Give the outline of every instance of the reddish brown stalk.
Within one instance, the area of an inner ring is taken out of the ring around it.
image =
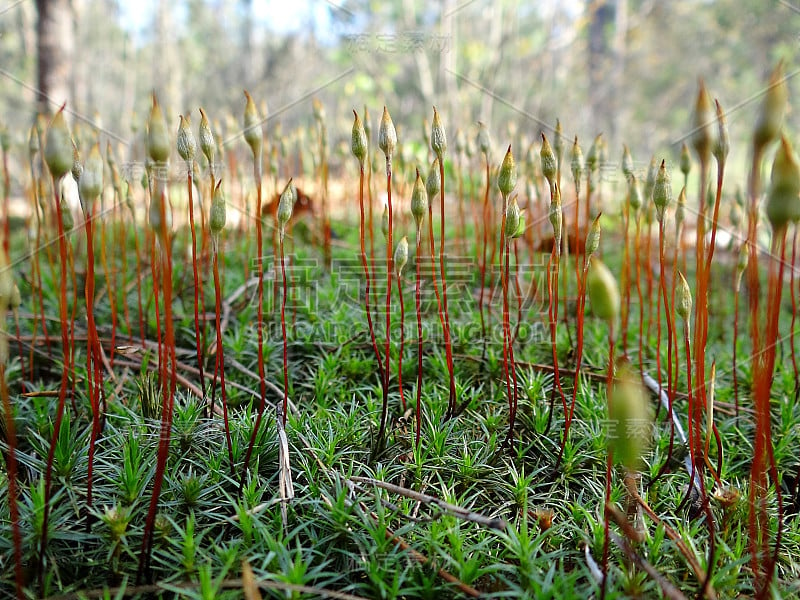
[[[206,219],[202,191],[199,199],[200,227],[200,249],[198,271],[198,279],[199,305],[205,313],[205,292],[204,283],[206,275],[204,268],[206,264],[205,259],[206,231]],[[203,349],[207,348],[207,319],[203,316],[201,328],[201,346]],[[197,180],[194,176],[194,162],[192,165],[193,181]],[[201,191],[199,187],[197,191]]]
[[[359,230],[360,244],[360,255],[366,283],[365,294],[365,311],[370,334],[370,338],[375,355],[381,380],[384,382],[383,365],[376,339],[372,317],[372,312],[370,306],[371,284],[370,268],[367,261],[365,242],[365,222],[364,199],[364,192],[365,174],[363,161],[360,163],[359,190],[360,226]]]
[[[577,298],[578,302],[576,320],[577,318],[576,335],[576,352],[572,400],[565,421],[565,426],[562,441],[556,463],[556,469],[559,466],[564,452],[572,419],[574,414],[577,396],[580,388],[580,377],[583,351],[584,335],[584,318],[586,295],[586,281],[589,263],[589,257],[584,256],[582,275],[577,282]]]
[[[522,321],[522,310],[523,300],[519,277],[519,248],[517,244],[514,244],[514,257],[515,263],[514,276],[515,292],[517,300],[517,321],[512,338],[512,344],[516,341],[519,335],[519,331]]]
[[[442,304],[437,281],[438,274],[435,262],[435,243],[434,238],[432,204],[428,203],[429,217],[428,221],[429,225],[428,237],[429,237],[430,256],[432,279],[433,286],[437,303],[438,313],[440,321],[444,327],[444,316],[442,308]]]
[[[795,274],[797,246],[797,225],[793,228],[792,249],[790,268],[790,282],[789,286],[791,299],[792,313],[790,329],[790,349],[795,385],[795,390],[797,390],[798,382],[798,366],[795,348],[795,328],[797,308],[797,301],[795,285]]]
[[[296,335],[296,324],[298,303],[295,294],[294,286],[290,286],[288,292],[291,299],[292,319],[291,319],[293,335]],[[289,264],[290,270],[294,267],[295,249],[295,243],[293,233],[293,222],[290,221],[287,225],[288,229],[290,250],[289,259]]]
[[[625,202],[623,208],[623,251],[621,281],[622,292],[624,296],[624,300],[622,304],[621,327],[620,339],[622,348],[623,355],[627,355],[627,345],[631,290],[630,287],[630,256],[629,223],[630,225],[629,204]]]
[[[371,279],[373,282],[377,281],[376,276],[376,269],[374,247],[373,199],[372,184],[372,160],[369,154],[369,147],[367,150],[366,162],[367,168],[366,174],[367,192],[367,205],[368,209],[367,224],[367,229],[369,240],[369,261],[371,272]],[[377,291],[373,285],[373,296],[372,301],[376,308],[376,319],[378,307]],[[382,364],[381,366],[381,374],[382,372]]]
[[[615,341],[613,327],[613,322],[609,322],[609,354],[606,381],[606,394],[609,414],[612,414],[612,396],[611,391],[613,379],[614,365]],[[601,587],[601,600],[605,599],[607,587],[610,533],[610,526],[608,510],[604,510],[604,542],[602,560],[602,569],[603,577]],[[605,491],[605,506],[609,506],[611,502],[612,482],[613,450],[609,446],[606,462]]]
[[[202,339],[200,331],[200,324],[199,313],[201,281],[199,275],[197,261],[197,243],[194,219],[193,198],[193,167],[191,161],[187,161],[187,181],[189,222],[191,239],[192,266],[194,285],[194,311],[195,341],[201,390],[205,393],[205,382]],[[259,258],[261,249],[259,233],[261,228],[257,226],[258,252]],[[259,342],[261,339],[261,331],[259,318]],[[259,302],[259,315],[261,310],[261,302]],[[256,215],[260,217],[260,208]],[[260,184],[259,186],[259,197],[260,195]],[[257,218],[258,223],[261,219]],[[258,289],[261,290],[261,284]]]
[[[507,360],[505,357],[503,362],[507,361],[506,369],[507,385],[510,389],[508,398],[510,407],[509,426],[508,436],[506,441],[510,449],[513,448],[514,434],[514,428],[518,404],[518,391],[516,367],[513,346],[513,341],[510,324],[508,293],[510,282],[510,245],[514,242],[510,239],[505,239],[505,269],[503,273],[504,285],[504,307],[503,311],[504,333],[504,337],[507,349]],[[503,230],[505,230],[505,224],[503,224]]]
[[[472,235],[475,236],[476,240],[480,240],[481,232],[481,226],[482,204],[478,197],[479,192],[476,183],[472,178],[471,172],[467,174],[469,185],[469,194],[468,198],[472,220],[473,230]],[[475,263],[479,269],[482,267],[481,258],[482,249],[481,244],[477,243],[472,246],[474,251]]]
[[[283,346],[283,360],[284,392],[282,406],[281,422],[285,428],[288,409],[288,394],[289,390],[288,371],[288,343],[285,314],[285,310],[288,293],[288,288],[285,265],[284,246],[284,236],[281,232],[279,243],[280,247],[281,271],[282,275],[283,291],[281,306],[281,323]]]
[[[101,262],[103,270],[106,275],[106,287],[109,299],[111,318],[111,345],[109,351],[109,359],[111,366],[113,366],[116,346],[116,332],[118,320],[118,313],[117,306],[115,301],[116,277],[115,269],[109,268],[106,246],[106,220],[102,219],[100,224],[101,244]]]
[[[71,243],[67,243],[67,250],[69,269],[73,291],[72,298],[72,309],[70,312],[69,335],[70,353],[69,370],[74,376],[75,370],[75,330],[78,301],[78,289],[73,250]],[[76,395],[76,377],[71,377],[70,394],[73,411],[77,414]],[[66,235],[71,232],[65,232]]]
[[[6,439],[8,447],[5,458],[7,468],[9,513],[12,536],[16,594],[19,599],[24,597],[23,590],[24,578],[22,556],[22,539],[19,525],[20,521],[17,500],[18,489],[17,484],[17,462],[16,455],[17,441],[13,411],[6,381],[6,365],[0,362],[0,397],[2,401]]]
[[[457,182],[457,199],[458,221],[458,229],[457,234],[459,245],[463,250],[463,244],[466,244],[466,218],[464,208],[464,193],[462,175],[462,169],[460,153],[456,153],[455,170]]]
[[[33,359],[37,327],[37,320],[41,322],[42,330],[48,352],[50,351],[50,341],[46,323],[42,286],[40,258],[40,249],[42,222],[44,217],[40,213],[39,199],[37,190],[38,186],[34,171],[32,156],[29,162],[32,184],[33,212],[36,216],[36,237],[31,258],[31,265],[33,284],[35,288],[33,312],[35,316],[32,320],[32,332],[33,338],[29,358],[30,379],[34,380],[34,363]],[[40,315],[40,319],[36,318]]]
[[[713,555],[715,545],[713,516],[711,514],[702,473],[705,459],[699,459],[692,445],[699,446],[701,458],[703,454],[701,435],[703,411],[708,410],[707,393],[705,378],[705,357],[708,329],[708,285],[715,246],[718,216],[724,173],[724,159],[718,161],[716,193],[712,217],[712,225],[711,238],[707,253],[705,246],[705,198],[708,174],[708,167],[706,158],[701,153],[700,162],[700,189],[699,212],[696,250],[697,306],[695,313],[694,366],[694,375],[697,385],[690,398],[695,403],[693,408],[690,403],[690,450],[692,456],[693,468],[699,470],[700,496],[704,504],[709,530],[710,545],[707,575],[703,585],[703,592],[706,589],[714,566]],[[686,342],[688,350],[688,329]],[[687,364],[690,364],[687,351]]]
[[[142,294],[140,273],[142,269],[141,252],[139,237],[136,233],[136,220],[133,208],[129,203],[129,207],[131,214],[131,223],[134,234],[133,236],[136,260],[136,280],[137,296],[138,314],[139,328],[142,348],[146,348],[146,330],[144,318],[143,299]]]
[[[165,333],[164,347],[160,354],[160,360],[162,384],[162,413],[157,460],[152,493],[145,525],[137,579],[149,574],[150,559],[152,551],[153,528],[161,489],[163,482],[169,450],[176,385],[176,362],[174,328],[171,308],[172,300],[172,272],[170,240],[166,219],[166,189],[161,188],[160,192],[160,227],[158,243],[160,250],[160,257],[156,253],[155,235],[151,247],[153,265],[160,258],[161,290],[163,296]],[[158,306],[158,294],[154,289],[154,297]],[[154,276],[154,288],[158,278]]]
[[[34,163],[32,157],[29,162],[31,177],[31,184],[34,204],[33,211],[36,216],[36,228],[35,251],[32,256],[33,264],[33,269],[36,283],[39,308],[41,311],[41,326],[48,350],[50,346],[50,340],[47,328],[44,308],[40,260],[41,236],[42,229],[44,225],[45,215],[40,206],[40,198],[38,192],[38,182],[35,176]],[[34,320],[34,333],[35,331],[35,318]]]
[[[676,291],[678,278],[674,275],[678,272],[678,257],[680,242],[682,236],[683,228],[681,224],[677,224],[675,243],[672,260],[672,281],[670,295],[670,305],[675,308]],[[679,346],[677,336],[677,326],[672,326],[672,354],[674,362],[674,366],[672,370],[673,377],[672,381],[673,399],[679,385],[679,371],[678,360]],[[656,418],[657,420],[662,405],[657,403]],[[671,435],[674,435],[674,423],[671,422]]]
[[[447,297],[447,285],[444,250],[445,246],[445,183],[443,155],[439,160],[439,168],[441,184],[440,193],[440,235],[439,258],[442,298],[442,307],[444,315],[444,339],[447,365],[449,376],[449,400],[446,418],[457,416],[459,409],[457,404],[456,387],[448,306]],[[391,207],[390,209],[390,220],[391,218]],[[390,225],[390,236],[391,234],[391,223]]]
[[[591,220],[590,211],[592,191],[592,170],[587,164],[586,173],[586,201],[584,207],[584,220],[587,227],[589,227]],[[584,254],[584,267],[587,260],[587,258]],[[577,235],[577,221],[576,219],[576,233]],[[579,238],[576,236],[576,243]]]
[[[664,303],[668,338],[666,383],[667,381],[668,415],[668,420],[670,424],[670,440],[667,454],[667,458],[654,479],[658,479],[666,470],[671,460],[674,444],[674,427],[673,410],[674,392],[672,376],[673,370],[673,350],[674,328],[672,320],[673,310],[667,290],[665,266],[665,236],[664,217],[659,220],[659,253],[661,297]],[[660,311],[659,309],[658,330],[658,338],[656,356],[660,357]],[[691,402],[691,383],[689,387],[690,399]],[[659,387],[661,387],[661,378],[659,374]],[[691,365],[687,358],[687,367]]]
[[[514,401],[514,393],[512,389],[512,380],[509,374],[513,368],[511,362],[509,348],[510,331],[508,325],[509,316],[508,293],[508,282],[505,274],[504,261],[501,267],[501,282],[502,286],[503,302],[502,324],[503,330],[503,366],[506,385],[507,400],[509,405],[509,424],[508,431],[505,443],[509,448],[513,448],[515,417],[516,413]],[[506,211],[504,209],[501,221],[501,248],[507,248],[504,238],[504,233],[506,221]],[[505,259],[509,254],[505,251],[500,256]],[[504,205],[508,202],[504,196]]]
[[[234,462],[232,448],[232,442],[229,425],[227,406],[227,401],[225,377],[224,346],[221,325],[221,311],[222,305],[221,286],[219,268],[219,253],[221,249],[218,241],[212,241],[213,271],[215,294],[215,302],[216,354],[214,381],[215,385],[219,375],[220,391],[220,398],[223,414],[224,425],[230,468],[233,476]],[[214,392],[212,387],[210,415],[213,415]]]
[[[415,304],[417,320],[418,347],[417,351],[418,357],[416,403],[416,420],[415,443],[419,449],[421,436],[421,406],[423,375],[423,337],[420,286],[421,240],[421,224],[417,227],[416,238],[416,248],[415,259],[416,267],[415,290]]]
[[[771,436],[770,399],[771,380],[774,372],[784,267],[786,226],[774,232],[770,257],[766,331],[763,340],[764,346],[754,348],[755,365],[754,382],[754,397],[756,424],[754,456],[751,466],[751,474],[749,528],[751,563],[756,579],[756,598],[763,598],[767,596],[774,573],[782,536],[783,522],[782,498],[774,456]],[[769,516],[767,510],[767,472],[774,486],[778,509],[778,519],[775,546],[771,556],[769,550]]]
[[[403,291],[402,286],[400,273],[397,271],[397,284],[400,307],[400,336],[398,362],[398,385],[402,408],[405,413],[406,407],[406,403],[403,389],[402,378],[402,368],[404,349],[405,336],[404,335],[404,321],[405,317]]]
[[[567,406],[565,394],[560,379],[559,364],[558,359],[556,330],[558,321],[558,288],[560,261],[560,252],[557,246],[554,245],[547,267],[546,278],[547,276],[548,300],[548,310],[549,324],[554,375],[554,380],[556,385],[551,396],[550,412],[545,430],[546,434],[549,430],[552,419],[555,396],[556,388],[561,398],[563,411],[566,416],[567,412]]]
[[[700,425],[703,407],[695,396],[692,381],[691,356],[689,328],[688,318],[684,323],[684,342],[686,358],[688,410],[690,421],[688,429],[688,440],[692,466],[685,501],[689,498],[695,485],[699,484],[698,490],[709,531],[709,545],[706,572],[699,597],[704,597],[709,586],[715,563],[715,529],[713,517],[707,495],[703,474],[703,467],[705,463]]]
[[[738,385],[737,358],[739,309],[740,284],[741,276],[739,272],[737,264],[734,268],[734,275],[736,282],[734,292],[734,314],[733,331],[732,354],[732,368],[733,388],[735,407],[735,416],[739,418],[739,400]]]
[[[57,443],[64,414],[69,381],[70,355],[70,345],[68,335],[67,276],[67,247],[62,218],[60,195],[60,188],[61,178],[52,177],[52,181],[55,200],[57,228],[60,262],[59,309],[63,352],[62,371],[55,422],[53,428],[53,432],[47,458],[44,477],[45,485],[41,537],[38,561],[38,565],[40,576],[40,584],[43,584],[45,568],[44,564],[47,545],[47,538],[50,502],[51,482],[55,448]]]
[[[705,205],[704,200],[707,176],[707,167],[701,160],[701,186],[700,217],[698,221],[697,266],[697,309],[695,315],[695,336],[694,343],[695,377],[698,387],[698,393],[702,410],[707,408],[707,392],[705,379],[705,359],[708,331],[708,286],[710,278],[710,271],[715,247],[718,216],[724,176],[724,161],[718,161],[716,192],[711,224],[711,239],[706,253],[705,244]],[[700,427],[699,422],[696,427]]]
[[[120,214],[116,223],[117,234],[120,236],[120,246],[126,250],[121,253],[121,269],[123,274],[129,273],[128,268],[128,260],[126,227],[123,222],[124,218],[120,207]],[[133,340],[133,332],[129,305],[127,299],[127,291],[125,285],[124,275],[123,277],[123,285],[118,288],[118,295],[117,302],[121,302],[123,307],[123,316],[128,335],[127,336],[129,340]],[[119,198],[115,196],[115,203],[119,202]]]
[[[575,250],[573,253],[573,259],[575,262],[574,269],[576,277],[576,288],[580,287],[580,253],[578,247],[578,240],[580,239],[579,226],[580,185],[580,176],[574,180],[575,190],[574,213],[574,228]],[[565,324],[571,342],[571,335],[569,327],[569,308],[568,304],[569,298],[569,277],[566,270],[568,268],[568,257],[564,256],[567,258],[567,263],[565,267],[565,277],[564,304],[563,309]],[[564,245],[567,249],[569,245],[568,236],[565,235]],[[564,219],[564,225],[563,227],[565,234],[567,229],[566,219]],[[576,299],[577,297],[577,289],[576,290]]]
[[[266,389],[266,380],[264,358],[264,345],[263,341],[264,325],[263,304],[264,298],[263,281],[264,277],[263,268],[263,234],[262,211],[262,172],[260,155],[254,155],[253,164],[253,170],[257,193],[255,217],[256,221],[256,228],[258,291],[257,324],[257,341],[259,388],[259,414],[263,413],[265,405]]]
[[[490,227],[489,223],[490,217],[489,200],[490,178],[490,169],[488,155],[485,153],[485,160],[486,184],[483,202],[483,243],[482,258],[479,264],[480,275],[479,308],[483,346],[482,359],[485,358],[486,347],[487,343],[486,326],[486,321],[484,315],[484,297],[486,281],[486,270],[487,250]]]
[[[87,339],[87,378],[92,416],[92,423],[88,455],[87,488],[87,509],[92,510],[92,491],[95,444],[100,431],[100,394],[102,386],[102,374],[100,352],[100,343],[98,339],[94,311],[95,269],[93,233],[94,209],[93,201],[87,201],[85,228],[87,243],[87,271],[85,287],[85,296],[88,332]]]
[[[758,215],[761,160],[763,150],[761,146],[754,145],[753,157],[749,181],[748,226],[747,241],[749,253],[746,272],[749,303],[749,310],[751,317],[751,333],[753,356],[757,357],[761,347],[760,331],[758,320],[760,293],[760,282],[758,272],[758,253],[756,227],[759,219]]]
[[[386,334],[385,345],[385,366],[383,374],[383,389],[381,415],[376,449],[382,450],[385,443],[385,436],[388,414],[388,402],[390,371],[391,318],[391,297],[393,273],[393,245],[392,241],[393,233],[392,183],[392,163],[391,154],[386,154],[387,195],[388,227],[386,246],[387,274],[387,290],[385,302],[385,330]]]
[[[8,154],[6,150],[3,150],[2,166],[3,168],[3,212],[2,216],[3,226],[3,249],[7,255],[9,254],[10,234],[9,209],[10,193],[10,179],[8,165]]]
[[[327,153],[324,142],[328,134],[320,135],[320,148],[321,194],[321,214],[323,233],[323,251],[326,269],[330,269],[332,260],[331,247],[331,229],[328,202],[328,170]],[[320,121],[320,125],[323,130],[325,126]]]
[[[704,273],[709,274],[715,249],[718,224],[719,211],[724,177],[725,164],[724,160],[718,163],[717,177],[717,181],[715,199],[711,224],[711,237],[707,253]],[[707,320],[707,309],[704,310],[706,322]],[[707,331],[707,323],[706,328]]]
[[[646,287],[646,298],[648,309],[646,332],[645,336],[649,342],[653,320],[653,313],[655,304],[653,302],[653,273],[651,261],[652,256],[651,247],[651,229],[650,225],[646,223],[647,227],[644,248]]]

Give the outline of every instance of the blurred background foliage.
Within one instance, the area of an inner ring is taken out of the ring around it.
[[[440,108],[449,131],[461,128],[473,138],[478,119],[491,125],[497,153],[519,133],[531,141],[561,118],[567,136],[579,135],[586,151],[596,133],[604,132],[612,159],[618,162],[622,141],[629,143],[641,169],[653,153],[677,158],[680,138],[688,131],[699,76],[728,111],[734,148],[733,163],[744,163],[752,120],[769,71],[780,58],[786,62],[790,88],[796,91],[800,42],[800,2],[751,0],[572,0],[529,3],[506,0],[397,0],[391,3],[374,0],[227,0],[152,0],[134,6],[115,0],[25,0],[7,5],[0,14],[0,122],[10,130],[12,141],[23,145],[36,110],[51,110],[66,99],[75,119],[98,124],[125,141],[140,135],[151,91],[155,90],[175,128],[180,113],[196,115],[199,105],[232,132],[241,117],[244,87],[268,110],[267,134],[280,124],[284,131],[311,122],[311,99],[317,97],[326,105],[332,145],[348,137],[353,107],[369,106],[376,125],[382,104],[388,105],[403,135],[420,141],[433,104]],[[789,131],[798,131],[796,113],[788,122]]]

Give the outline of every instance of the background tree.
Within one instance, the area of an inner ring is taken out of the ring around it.
[[[72,0],[37,0],[36,5],[38,14],[37,29],[37,110],[42,113],[51,112],[64,102],[69,102],[73,97],[73,89],[72,66],[74,61],[75,39],[75,15]]]

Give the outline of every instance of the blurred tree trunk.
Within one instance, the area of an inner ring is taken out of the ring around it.
[[[241,36],[242,51],[239,58],[241,71],[241,84],[250,89],[254,89],[256,71],[254,57],[253,30],[254,15],[253,14],[253,0],[241,0],[242,21],[241,30]]]
[[[74,59],[74,26],[75,16],[71,0],[36,0],[38,14],[37,29],[37,110],[42,113],[48,113],[55,110],[63,103],[72,100],[72,67]]]
[[[614,141],[619,141],[620,125],[626,123],[627,107],[624,93],[625,85],[625,69],[627,53],[628,9],[628,0],[616,0],[615,7],[615,29],[613,46],[614,58],[613,75],[611,79],[612,88],[610,92],[611,108],[610,139]]]
[[[591,120],[596,132],[602,131],[608,124],[607,116],[610,114],[607,104],[609,98],[607,80],[607,71],[606,67],[610,51],[607,32],[614,16],[614,10],[607,0],[587,0],[586,10],[589,27],[588,59],[589,91],[589,102],[591,109]]]
[[[175,41],[175,26],[173,10],[173,3],[166,0],[159,0],[154,15],[153,28],[156,36],[155,53],[153,57],[153,74],[154,90],[163,108],[167,109],[167,114],[173,113],[183,106],[181,90],[182,86],[182,72],[177,55],[177,45]]]

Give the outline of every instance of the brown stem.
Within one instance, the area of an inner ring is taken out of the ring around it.
[[[192,165],[189,161],[187,172],[188,203],[189,207],[189,221],[191,237],[192,263],[194,286],[194,317],[196,350],[201,389],[205,391],[205,380],[204,373],[202,340],[200,332],[199,311],[199,288],[201,284],[198,271],[197,259],[196,236],[194,220],[193,199],[193,180]],[[261,302],[259,302],[259,312],[261,309]],[[259,257],[260,255],[260,241],[259,243]],[[259,340],[260,338],[260,325],[259,327]]]
[[[6,438],[8,449],[4,456],[7,468],[9,513],[12,535],[16,594],[18,598],[23,598],[23,588],[24,580],[22,556],[22,539],[19,524],[20,523],[17,500],[18,489],[17,484],[17,461],[16,456],[17,440],[12,406],[10,401],[6,379],[6,365],[0,362],[0,398],[2,402]]]
[[[360,236],[360,252],[362,265],[366,282],[365,295],[365,310],[370,336],[370,338],[377,363],[381,381],[385,380],[382,361],[376,339],[370,305],[371,293],[371,274],[367,259],[365,245],[365,222],[364,199],[364,187],[365,179],[364,164],[362,160],[360,164],[359,191],[360,225],[359,232]]]
[[[417,352],[418,356],[417,375],[416,408],[416,424],[415,441],[417,448],[419,448],[421,436],[421,406],[423,375],[423,336],[421,306],[420,289],[420,282],[421,224],[417,227],[416,238],[416,250],[415,259],[416,267],[415,290],[415,304],[417,320],[418,347]]]
[[[606,381],[606,395],[609,414],[612,414],[612,398],[611,389],[613,380],[614,364],[614,352],[615,346],[613,326],[613,322],[609,322],[609,354]],[[603,577],[601,587],[601,600],[605,598],[607,587],[610,532],[610,527],[608,511],[604,511],[604,542],[602,560],[602,569]],[[605,505],[609,506],[611,502],[611,490],[613,458],[613,450],[609,446],[606,462]]]
[[[485,157],[486,184],[483,202],[483,243],[482,258],[479,265],[480,271],[480,279],[479,302],[478,302],[481,326],[481,331],[483,343],[483,348],[482,357],[485,357],[487,341],[486,330],[486,321],[484,317],[484,297],[486,281],[486,269],[487,251],[489,232],[490,228],[489,223],[489,200],[490,178],[490,171],[488,155],[484,155]]]
[[[387,290],[385,302],[385,330],[386,334],[385,345],[385,366],[383,376],[383,391],[380,424],[376,449],[382,451],[385,445],[385,437],[388,415],[388,404],[390,369],[391,325],[391,297],[393,274],[393,218],[392,195],[392,164],[391,155],[386,155],[388,228],[386,246],[387,274]]]
[[[214,280],[216,316],[215,322],[216,332],[216,361],[214,377],[214,385],[219,374],[220,386],[220,399],[223,412],[224,427],[230,467],[232,476],[234,467],[231,437],[228,418],[225,376],[224,349],[220,315],[222,303],[221,296],[221,286],[218,262],[219,249],[219,241],[215,238],[212,242],[213,266],[213,276]],[[209,413],[209,415],[213,414],[213,392]],[[265,396],[263,392],[260,397]]]
[[[61,328],[63,356],[62,371],[56,416],[53,428],[53,432],[47,458],[44,477],[45,484],[44,497],[44,505],[42,513],[42,528],[38,561],[40,588],[44,582],[44,563],[47,545],[47,537],[49,517],[51,482],[54,454],[64,413],[69,380],[70,348],[68,333],[67,295],[67,254],[66,239],[63,226],[59,187],[62,179],[53,177],[52,181],[54,192],[60,262],[59,309]]]
[[[445,246],[445,181],[443,156],[439,156],[439,167],[441,184],[440,193],[440,237],[439,256],[442,298],[442,305],[444,316],[444,339],[447,365],[449,377],[449,398],[446,418],[456,416],[458,410],[456,392],[456,387],[452,348],[447,296],[447,285],[444,250]],[[390,222],[390,237],[391,235],[391,220]],[[391,206],[390,208],[390,221],[391,219]]]
[[[280,246],[281,268],[283,287],[283,293],[281,305],[281,324],[283,344],[283,360],[284,392],[281,419],[282,423],[285,427],[288,409],[288,392],[289,388],[288,373],[288,343],[286,326],[285,311],[288,289],[285,265],[284,246],[284,234],[281,230],[280,239]]]
[[[400,337],[398,363],[398,385],[402,408],[405,412],[406,406],[402,382],[402,367],[404,348],[404,318],[405,318],[403,293],[400,274],[398,270],[397,275],[397,285],[400,304]]]

